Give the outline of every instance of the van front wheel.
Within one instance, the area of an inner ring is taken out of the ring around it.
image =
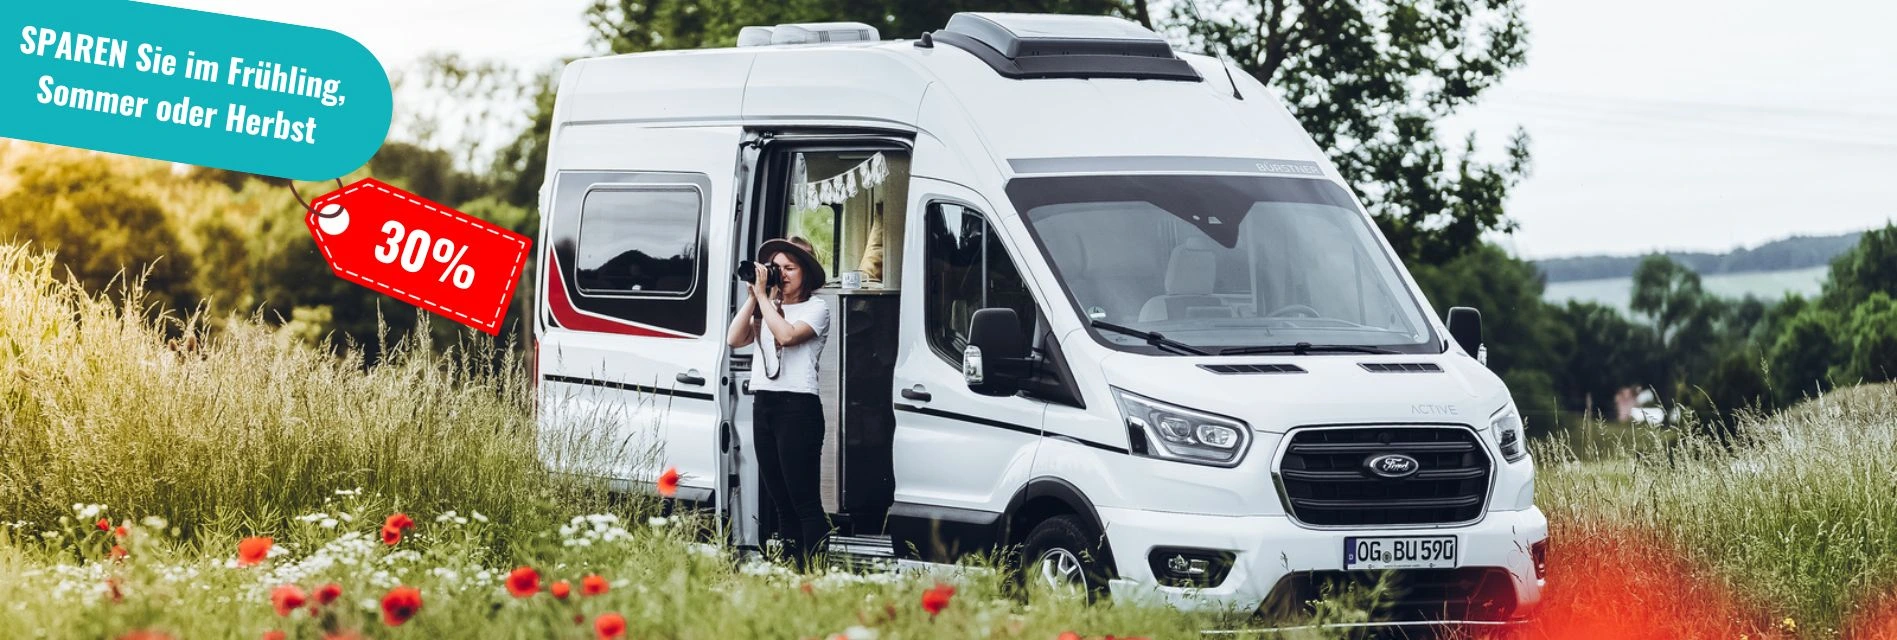
[[[1030,531],[1021,548],[1021,560],[1026,571],[1025,578],[1039,581],[1044,585],[1057,589],[1078,587],[1086,593],[1090,600],[1105,593],[1109,576],[1105,566],[1100,534],[1093,532],[1073,515],[1060,515],[1044,520]]]

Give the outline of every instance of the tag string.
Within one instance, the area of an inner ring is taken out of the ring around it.
[[[300,194],[296,188],[294,179],[287,182],[289,187],[292,192],[294,198],[308,211],[313,212],[313,207],[299,195]],[[339,190],[344,186],[339,176],[335,181]]]

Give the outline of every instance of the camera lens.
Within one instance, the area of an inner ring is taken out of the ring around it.
[[[746,283],[752,283],[755,279],[755,263],[749,260],[743,260],[738,265],[734,275],[738,281]]]

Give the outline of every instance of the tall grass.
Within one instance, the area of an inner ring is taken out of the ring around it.
[[[1584,433],[1558,436],[1536,448],[1541,470],[1538,499],[1554,524],[1554,548],[1585,551],[1588,545],[1609,544],[1630,534],[1658,540],[1707,579],[1748,601],[1760,617],[1779,622],[1790,617],[1801,635],[1830,638],[1897,584],[1897,385],[1872,385],[1840,390],[1776,414],[1750,416],[1734,441],[1645,429],[1617,430],[1583,427]]]
[[[234,318],[212,334],[197,317],[155,316],[143,308],[135,279],[111,297],[87,293],[74,283],[58,278],[50,258],[21,247],[0,247],[0,521],[51,524],[78,502],[137,508],[186,527],[212,526],[229,535],[278,527],[289,515],[319,510],[335,491],[361,489],[414,511],[479,510],[499,520],[534,527],[586,506],[541,471],[535,453],[531,396],[521,362],[474,349],[449,349],[437,356],[420,331],[421,342],[400,345],[367,369],[357,354],[332,355],[256,319]]]

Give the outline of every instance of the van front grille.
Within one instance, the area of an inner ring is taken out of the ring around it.
[[[1321,526],[1391,526],[1453,524],[1477,520],[1484,508],[1492,470],[1491,461],[1473,430],[1462,427],[1381,426],[1308,428],[1293,433],[1277,473],[1292,516],[1305,524]],[[1372,472],[1370,460],[1396,453],[1416,461],[1413,473],[1395,479]]]

